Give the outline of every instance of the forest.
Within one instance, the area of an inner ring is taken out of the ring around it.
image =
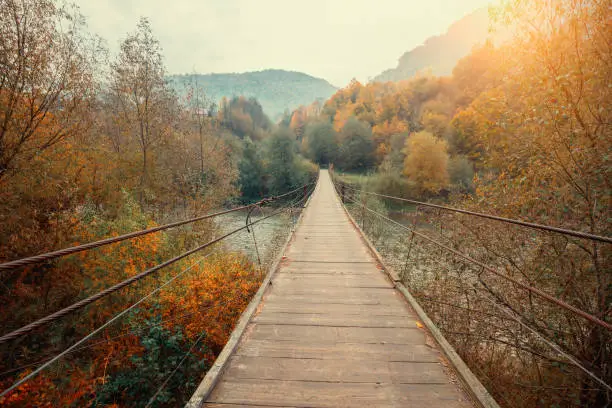
[[[323,79],[313,77],[304,73],[280,70],[269,69],[261,71],[240,73],[195,74],[171,75],[167,76],[170,85],[180,96],[184,94],[190,82],[196,81],[204,87],[208,96],[217,102],[224,97],[235,96],[244,96],[248,98],[255,97],[270,118],[275,121],[287,110],[291,111],[303,104],[308,104],[316,100],[324,101],[337,91],[336,87]]]
[[[610,391],[592,376],[610,385],[611,333],[560,308],[554,308],[499,277],[483,275],[483,270],[470,264],[398,225],[403,224],[485,264],[492,265],[516,281],[540,288],[609,323],[612,304],[611,245],[526,229],[412,204],[402,204],[401,198],[436,203],[461,209],[606,236],[611,234],[610,214],[612,169],[611,88],[609,2],[553,2],[537,1],[508,1],[491,13],[498,26],[513,31],[512,40],[501,44],[486,42],[461,59],[447,78],[424,73],[405,81],[361,83],[355,80],[332,96],[324,105],[301,106],[287,121],[301,141],[301,153],[318,164],[335,168],[337,185],[346,186],[347,204],[379,250],[403,273],[401,278],[477,376],[502,406],[603,407],[610,403]],[[396,224],[388,223],[383,216],[395,219]],[[506,309],[495,310],[490,301]]]
[[[186,84],[181,97],[168,85],[163,53],[150,22],[143,17],[125,37],[116,56],[111,55],[100,38],[88,32],[86,22],[76,6],[65,6],[51,0],[0,1],[0,263],[174,222],[286,192],[311,181],[318,168],[300,156],[294,132],[271,123],[257,100],[238,96],[219,102],[211,99],[196,78]],[[82,347],[75,350],[48,369],[0,399],[1,406],[183,406],[224,345],[235,323],[262,281],[261,269],[244,255],[216,247],[199,259],[187,258],[131,286],[27,336],[1,345],[0,386],[3,390],[173,276],[177,280]],[[36,265],[0,272],[3,333],[11,331],[154,266],[218,235],[218,226],[210,219]]]

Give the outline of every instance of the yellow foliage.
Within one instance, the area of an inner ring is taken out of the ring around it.
[[[437,193],[449,184],[449,177],[447,168],[449,157],[447,151],[447,144],[445,141],[438,139],[430,133],[424,131],[410,135],[406,142],[406,157],[404,163],[404,174],[416,184],[417,188],[425,192]]]

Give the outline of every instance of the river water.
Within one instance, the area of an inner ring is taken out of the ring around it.
[[[298,208],[285,211],[279,214],[266,219],[250,227],[251,233],[245,229],[223,240],[226,250],[240,252],[248,256],[254,263],[258,263],[258,252],[262,266],[269,267],[278,254],[294,226],[300,213],[301,209]],[[246,225],[247,211],[238,211],[232,213],[226,214],[217,218],[217,226],[219,230],[219,235],[224,234]],[[267,208],[266,212],[262,214],[259,210],[255,210],[251,215],[250,219],[253,223],[276,210]]]

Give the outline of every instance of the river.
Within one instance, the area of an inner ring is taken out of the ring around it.
[[[297,208],[290,211],[285,211],[277,215],[271,217],[252,226],[250,233],[245,229],[223,240],[226,249],[230,251],[235,251],[243,253],[249,257],[253,262],[257,263],[258,259],[257,252],[259,252],[259,257],[263,266],[269,267],[281,249],[299,216],[301,209]],[[247,211],[239,211],[219,216],[216,223],[221,235],[241,227],[245,225],[247,215]],[[256,209],[251,216],[251,222],[256,221],[276,210],[272,209],[267,209],[263,214]],[[255,238],[254,243],[253,233]],[[255,241],[257,246],[256,251]]]

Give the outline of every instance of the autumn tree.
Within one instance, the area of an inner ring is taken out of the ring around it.
[[[470,107],[485,119],[484,126],[476,127],[475,138],[483,147],[487,165],[497,171],[490,179],[482,178],[477,182],[477,189],[490,205],[489,210],[505,216],[520,218],[528,214],[531,221],[603,235],[610,233],[609,208],[612,174],[609,159],[612,150],[610,124],[612,120],[610,109],[606,109],[612,97],[612,90],[607,84],[612,74],[609,55],[609,2],[596,0],[589,2],[574,0],[563,2],[534,1],[507,1],[500,17],[516,27],[516,36],[508,54],[511,68],[504,71],[504,82],[475,100]],[[547,269],[555,278],[550,290],[563,292],[564,299],[579,308],[602,319],[610,316],[610,252],[608,247],[586,242],[563,245],[563,252],[550,241],[550,255],[536,257],[537,261],[525,267],[531,278]],[[610,361],[609,332],[599,326],[568,333],[572,320],[558,311],[549,319],[569,321],[555,333],[556,341],[596,369],[603,378],[611,378],[610,366],[605,361]],[[583,406],[603,406],[610,402],[609,393],[583,373],[573,375],[581,390],[579,398]],[[541,307],[536,310],[524,310],[523,317],[542,311]],[[509,303],[513,300],[512,293],[506,293]],[[536,325],[541,331],[550,330],[542,325]],[[558,263],[561,257],[572,261]],[[581,282],[577,286],[568,282]]]
[[[271,129],[272,126],[270,120],[264,112],[260,103],[254,98],[247,98],[241,96],[229,99],[223,98],[219,107],[218,118],[222,126],[229,130],[236,135],[243,139],[248,136],[253,140],[261,140],[265,138]]]
[[[298,141],[301,141],[304,135],[307,119],[308,118],[307,113],[307,109],[301,105],[299,108],[294,111],[289,125],[290,129],[294,132]]]
[[[164,82],[165,68],[158,40],[154,37],[150,23],[144,16],[139,22],[136,31],[128,35],[121,45],[120,53],[111,67],[110,85],[120,105],[121,114],[125,120],[125,125],[130,126],[132,135],[137,141],[142,156],[142,167],[141,184],[145,185],[148,181],[149,163],[151,152],[168,134],[172,116],[168,109],[173,103],[173,97]]]
[[[453,71],[452,80],[460,93],[457,100],[458,105],[465,108],[482,93],[487,90],[500,85],[503,80],[503,69],[506,69],[509,62],[509,54],[510,50],[496,48],[492,42],[489,40],[482,45],[475,47],[470,54],[459,60]]]
[[[160,48],[147,21],[142,18],[135,33],[128,36],[111,68],[107,84],[100,86],[99,58],[105,54],[96,41],[84,31],[84,21],[76,9],[54,1],[0,0],[0,263],[152,227],[167,222],[207,213],[235,195],[240,141],[226,131],[208,127],[214,112],[204,97],[189,106],[180,106],[164,84],[164,71]],[[152,393],[170,373],[175,376],[158,398],[162,405],[178,404],[195,386],[198,377],[216,356],[206,344],[191,350],[194,334],[183,320],[171,328],[160,327],[160,316],[176,305],[185,306],[180,297],[163,304],[161,298],[151,298],[100,334],[98,340],[87,345],[87,351],[65,355],[56,370],[47,370],[0,400],[0,406],[82,406],[94,404],[143,404],[143,393]],[[215,229],[211,221],[201,221],[190,226],[156,233],[31,266],[2,272],[0,300],[4,307],[0,324],[8,332],[145,270],[210,239]],[[73,344],[188,265],[176,263],[83,311],[59,320],[42,331],[1,345],[0,382],[3,390],[44,360]],[[207,327],[217,352],[261,279],[246,258],[232,264],[234,273],[227,276],[227,263],[217,268],[222,297],[212,320],[219,327]],[[270,125],[260,107],[253,103],[243,108],[256,123]],[[155,205],[146,207],[134,197],[144,192]],[[210,294],[215,284],[200,279],[202,291]],[[201,296],[193,296],[203,307],[209,306]],[[193,289],[189,280],[179,287],[185,290]],[[177,370],[177,363],[184,361],[183,369]],[[158,325],[143,331],[148,324]],[[227,282],[235,286],[230,292]]]
[[[1,0],[0,8],[0,180],[20,168],[26,167],[31,160],[42,151],[73,135],[77,135],[88,127],[89,121],[85,114],[89,103],[96,89],[95,73],[98,61],[97,54],[104,54],[97,40],[84,32],[84,21],[77,9],[58,6],[54,1],[46,0]]]
[[[212,128],[215,115],[216,103],[208,97],[205,90],[199,81],[197,75],[193,74],[187,84],[187,91],[186,102],[191,120],[199,137],[200,143],[200,165],[201,173],[204,173],[204,162],[205,158],[204,147],[204,139],[206,134],[210,135],[212,132]]]
[[[424,192],[435,193],[446,187],[449,183],[449,177],[447,169],[449,157],[447,151],[447,143],[437,138],[430,133],[423,131],[411,135],[406,142],[406,155],[403,172],[409,179],[415,183],[420,190]]]

